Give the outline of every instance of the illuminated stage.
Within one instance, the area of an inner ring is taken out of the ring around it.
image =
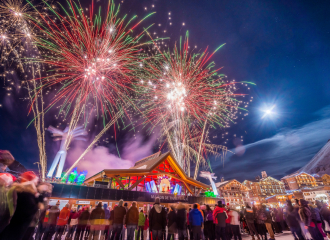
[[[111,205],[115,204],[118,200],[122,199],[125,201],[137,201],[139,205],[144,204],[152,204],[157,196],[165,206],[169,203],[184,202],[188,204],[198,203],[215,204],[220,200],[224,201],[220,198],[206,197],[204,192],[212,190],[211,186],[200,182],[187,176],[169,151],[163,154],[157,153],[139,161],[130,169],[106,169],[85,180],[85,186],[81,186],[66,184],[54,184],[52,199],[70,201],[71,204],[78,204],[82,202],[93,205],[99,201],[107,202]]]

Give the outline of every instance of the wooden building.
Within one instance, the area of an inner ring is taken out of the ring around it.
[[[255,199],[259,199],[257,200],[261,203],[265,203],[267,198],[271,196],[281,194],[285,194],[285,190],[284,183],[272,177],[266,175],[265,177],[261,179],[253,180],[245,180],[242,184],[246,186],[251,189],[251,191],[250,198]]]
[[[202,192],[211,190],[211,186],[200,182],[192,178],[188,177],[174,158],[173,155],[169,152],[163,154],[157,153],[152,155],[135,163],[133,167],[129,169],[105,169],[85,180],[85,183],[91,186],[95,186],[104,185],[111,189],[120,189],[125,190],[146,192],[161,193],[198,196]]]
[[[172,203],[182,202],[188,204],[191,208],[193,203],[203,203],[211,205],[215,205],[220,200],[225,203],[223,199],[219,198],[206,197],[201,193],[211,190],[211,186],[200,182],[187,176],[169,151],[161,155],[160,152],[138,161],[131,169],[105,169],[86,180],[84,186],[80,186],[68,184],[53,183],[54,187],[51,200],[54,205],[58,200],[62,205],[68,203],[80,206],[87,205],[95,206],[99,202],[107,203],[113,207],[121,199],[130,204],[132,201],[136,201],[139,208],[144,208],[151,209],[156,197],[159,197],[162,205],[167,206]]]
[[[246,202],[251,202],[249,195],[249,193],[250,189],[235,179],[231,179],[233,180],[219,182],[215,184],[217,187],[219,192],[224,199],[226,203],[228,203],[232,205],[242,205]]]
[[[315,177],[307,173],[303,172],[298,172],[300,173],[295,173],[284,177],[281,179],[284,184],[285,184],[285,188],[288,190],[294,190],[303,188],[307,187],[312,188],[318,186]]]

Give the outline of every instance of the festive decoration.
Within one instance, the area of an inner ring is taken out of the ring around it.
[[[211,173],[206,171],[201,171],[199,176],[205,178],[209,179],[210,182],[213,190],[214,195],[217,196],[219,195],[215,184],[213,180],[214,179],[218,178],[215,175],[214,177],[215,173]]]
[[[66,158],[67,152],[67,150],[66,145],[68,140],[69,142],[74,139],[79,140],[85,140],[84,136],[88,134],[84,131],[83,127],[79,127],[69,132],[69,128],[68,127],[63,131],[50,126],[48,129],[53,135],[54,138],[55,136],[55,140],[61,140],[61,144],[60,149],[57,153],[49,171],[47,175],[48,179],[52,177],[56,167],[58,166],[56,176],[56,178],[60,178],[62,174],[62,172]]]
[[[205,194],[206,197],[217,197],[214,193],[213,191],[206,191]]]
[[[68,183],[74,183],[78,175],[77,170],[77,168],[74,168],[72,172],[69,174],[68,179]]]
[[[80,172],[77,178],[77,183],[78,185],[82,185],[84,182],[86,178],[86,176],[88,172],[86,170],[81,172]]]

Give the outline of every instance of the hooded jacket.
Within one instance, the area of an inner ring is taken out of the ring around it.
[[[166,223],[166,214],[165,210],[159,203],[155,203],[153,207],[150,211],[149,216],[149,226],[150,230],[161,230],[165,231]]]
[[[252,208],[248,207],[246,207],[246,209],[244,211],[244,216],[247,222],[252,223],[254,223],[255,218],[255,214]]]
[[[57,225],[57,218],[59,217],[60,213],[59,207],[57,206],[52,206],[50,210],[49,211],[48,225]]]
[[[15,210],[9,224],[3,230],[0,234],[0,240],[9,240],[13,239],[18,240],[22,239],[26,231],[38,210],[38,204],[43,202],[43,195],[36,197],[36,187],[31,186],[27,184],[15,184],[14,182],[13,186],[17,194],[16,210]]]
[[[113,224],[123,224],[124,218],[126,214],[126,208],[121,205],[114,208],[114,213]]]
[[[95,226],[92,228],[95,230],[101,230],[100,227],[101,226],[104,224],[105,214],[105,212],[100,202],[96,207],[91,213],[90,216],[91,226]]]
[[[70,213],[69,222],[70,222],[70,226],[74,226],[78,224],[78,220],[79,214],[77,211],[74,211]]]
[[[141,227],[145,225],[145,216],[143,212],[141,212],[139,213],[138,226],[142,226]]]
[[[82,213],[80,215],[78,219],[78,225],[85,226],[86,226],[90,217],[90,212],[89,214],[88,208],[85,208],[84,212],[83,210]]]
[[[167,225],[169,229],[174,223],[175,225],[175,227],[176,229],[177,215],[174,209],[172,207],[167,215]]]
[[[192,227],[193,226],[202,226],[202,225],[204,221],[203,217],[199,209],[192,209],[189,213],[189,221]]]
[[[149,219],[146,217],[145,219],[144,230],[148,230],[149,226]]]
[[[187,219],[187,214],[185,206],[181,203],[179,203],[179,205],[177,207],[177,212],[176,216],[177,222],[177,226],[178,230],[184,230],[186,229]]]
[[[65,207],[60,211],[60,212],[58,220],[57,225],[62,226],[66,225],[68,221],[70,215],[70,211],[69,208]]]
[[[125,223],[127,225],[138,225],[139,215],[138,208],[137,210],[136,204],[137,203],[133,202],[131,207],[129,209],[126,214]]]
[[[306,226],[310,226],[311,222],[311,216],[312,214],[308,206],[308,202],[302,199],[300,201],[302,205],[299,208],[299,215],[301,220],[305,225]]]
[[[288,206],[286,212],[286,219],[287,225],[291,228],[298,228],[300,227],[299,220],[298,222],[299,216],[298,209],[293,207],[294,206]]]
[[[310,209],[312,214],[311,217],[312,221],[320,223],[321,222],[322,222],[319,209],[317,208],[315,208],[311,206]]]
[[[228,216],[229,216],[231,221],[230,222],[231,225],[240,225],[240,220],[239,222],[240,215],[237,211],[231,210],[228,212]]]
[[[214,223],[217,225],[221,227],[226,227],[226,220],[228,217],[226,212],[224,208],[217,206],[214,211],[213,213]]]

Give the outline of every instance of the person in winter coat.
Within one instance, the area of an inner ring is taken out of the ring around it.
[[[69,224],[69,228],[68,232],[66,236],[66,240],[69,240],[73,238],[73,235],[76,230],[76,228],[78,224],[79,212],[78,214],[77,209],[76,207],[72,207],[72,210],[70,214],[69,221],[68,219]]]
[[[67,225],[70,214],[70,204],[66,204],[66,205],[60,212],[57,223],[55,238],[54,240],[61,239],[61,235],[62,236],[65,229],[66,224]]]
[[[175,207],[172,205],[171,207],[170,205],[169,213],[167,215],[167,223],[168,231],[167,240],[171,240],[171,237],[173,237],[173,240],[174,240],[174,234],[178,233],[177,232],[177,215],[175,211]]]
[[[51,240],[56,231],[57,221],[60,213],[60,209],[59,208],[60,202],[58,201],[55,206],[52,206],[49,211],[48,215],[48,219],[46,228],[42,239],[45,240]]]
[[[123,202],[122,198],[119,202],[118,206],[115,206],[113,216],[113,220],[112,231],[111,240],[119,240],[123,227],[124,218],[126,214],[126,210],[124,206],[123,207]]]
[[[89,220],[90,220],[91,226],[89,237],[89,240],[98,240],[99,236],[101,231],[104,230],[104,226],[105,212],[102,206],[102,202],[99,202],[98,204],[92,212],[91,212]]]
[[[160,205],[160,200],[159,198],[155,198],[155,203],[152,209],[150,210],[149,215],[149,228],[152,233],[152,239],[155,240],[163,240],[163,232],[165,232],[166,222],[166,212],[164,208]]]
[[[254,235],[256,235],[258,239],[259,240],[260,240],[259,234],[258,233],[256,229],[254,224],[255,218],[255,213],[252,208],[251,208],[249,204],[246,204],[246,207],[244,211],[244,215],[247,225],[249,229],[250,235],[252,236],[252,240],[255,240]]]
[[[230,209],[229,213],[228,211],[228,216],[229,216],[231,221],[230,222],[231,229],[235,240],[242,240],[242,239],[239,226],[240,226],[240,214],[236,211],[234,209]]]
[[[184,240],[185,235],[186,237],[187,225],[187,215],[186,206],[180,202],[179,202],[177,207],[176,220],[179,240]]]
[[[270,239],[268,240],[275,240],[275,237],[274,232],[272,226],[272,217],[271,212],[270,210],[266,208],[266,205],[262,205],[262,209],[263,208],[267,218],[265,221],[265,226],[270,236]]]
[[[148,215],[145,216],[144,232],[144,239],[142,240],[147,240],[147,234],[149,227],[149,222]]]
[[[316,226],[318,230],[318,234],[319,232],[324,239],[326,237],[326,235],[323,230],[322,227],[322,219],[318,208],[315,206],[310,205],[310,209],[312,214],[311,216],[312,220]]]
[[[323,237],[319,237],[322,236],[319,234],[315,224],[312,221],[312,214],[307,201],[303,199],[300,199],[299,202],[299,215],[301,220],[304,224],[305,229],[307,229],[311,236],[312,236],[313,240],[323,240]]]
[[[75,240],[83,240],[84,230],[85,232],[86,227],[90,217],[90,215],[88,207],[83,207],[82,211],[78,218],[77,230],[76,231]]]
[[[193,208],[189,213],[189,223],[190,223],[193,230],[193,239],[196,240],[200,240],[201,236],[201,231],[202,225],[204,221],[203,216],[201,212],[198,208],[197,204],[195,204],[194,203]]]
[[[17,196],[17,192],[16,192],[14,187],[10,186],[16,181],[16,177],[8,173],[0,173],[0,234],[4,228],[8,225],[9,225],[11,219],[14,213],[16,208]]]
[[[299,217],[298,208],[294,208],[290,199],[287,201],[286,214],[286,222],[289,227],[292,234],[295,240],[304,240],[301,229],[299,221]]]
[[[223,207],[227,210],[226,211],[228,217],[225,222],[226,222],[226,237],[228,240],[232,238],[232,231],[230,223],[231,222],[231,218],[228,214],[230,210],[229,203],[226,204],[228,205]]]
[[[108,204],[104,203],[106,204],[103,204],[103,208],[105,212],[104,230],[103,235],[104,235],[104,239],[108,239],[109,227],[110,210],[108,207]]]
[[[211,209],[209,205],[206,205],[204,223],[204,231],[205,239],[208,240],[214,240],[215,238],[215,233],[214,235],[215,230],[213,214],[213,210]]]
[[[226,235],[226,219],[228,218],[225,207],[224,206],[221,201],[218,201],[218,206],[216,206],[215,210],[214,208],[213,215],[215,227],[215,235],[217,240],[220,240],[220,238],[223,240],[227,240]]]
[[[109,230],[108,239],[104,239],[106,240],[110,240],[112,236],[113,229],[114,213],[114,208],[115,208],[119,205],[116,204],[113,209],[110,211],[109,226]]]
[[[141,210],[139,214],[138,225],[138,232],[137,239],[140,239],[140,234],[141,236],[141,240],[145,239],[144,238],[144,234],[143,236],[144,232],[143,233],[144,229],[145,221],[145,216],[143,212],[143,210]]]
[[[14,239],[17,240],[21,240],[24,236],[30,224],[33,219],[39,208],[44,210],[44,205],[43,203],[50,194],[53,188],[49,188],[49,184],[38,184],[39,178],[32,172],[26,172],[21,175],[21,183],[13,183],[12,185],[13,191],[15,191],[17,195],[16,206],[15,212],[13,214],[9,224],[3,230],[0,234],[0,240],[10,240]]]
[[[127,240],[133,240],[135,232],[136,228],[137,229],[139,217],[139,213],[137,207],[137,203],[134,201],[129,209],[126,214],[125,223],[127,230]]]
[[[267,240],[267,233],[265,223],[267,219],[266,211],[263,207],[259,205],[256,212],[256,219],[258,232],[260,235],[262,239],[263,235],[265,237],[264,240]]]
[[[330,226],[330,211],[327,207],[327,205],[322,202],[321,202],[317,200],[316,203],[316,205],[319,210],[321,216],[324,222],[324,224]],[[330,231],[324,231],[327,233],[329,239],[330,233]],[[329,228],[325,228],[325,230],[327,229]]]

